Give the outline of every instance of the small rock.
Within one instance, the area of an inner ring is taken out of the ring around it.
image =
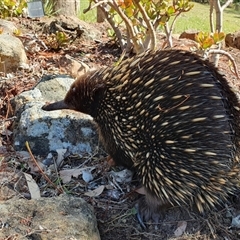
[[[51,16],[50,21],[45,19],[42,20],[45,21],[45,25],[43,28],[43,32],[47,34],[56,33],[57,31],[64,32],[69,35],[72,39],[74,39],[82,37],[86,40],[90,40],[101,39],[102,33],[97,28],[93,27],[93,25],[87,23],[74,16],[58,15],[60,16],[52,17]]]
[[[240,228],[240,215],[237,216],[232,219],[232,221],[231,226],[236,228]]]
[[[187,30],[182,33],[181,34],[179,37],[180,38],[184,38],[189,39],[195,41],[196,37],[199,32],[200,31],[194,30]]]
[[[84,74],[90,70],[90,68],[85,63],[78,61],[74,59],[70,56],[68,55],[66,55],[60,58],[60,66],[66,69],[68,74],[75,79],[80,76]]]
[[[27,68],[27,66],[28,60],[22,43],[18,38],[7,33],[2,33],[4,34],[0,34],[0,60],[1,58],[0,65],[0,72],[10,73],[11,72],[15,72],[19,67],[23,68]]]
[[[240,31],[238,31],[234,33],[230,33],[226,35],[225,39],[225,43],[227,47],[233,47],[239,49],[240,49]]]

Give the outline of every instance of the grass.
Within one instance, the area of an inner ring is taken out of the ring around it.
[[[97,17],[97,13],[96,8],[92,10],[91,10],[84,14],[83,11],[84,10],[88,8],[89,4],[89,0],[82,0],[80,3],[80,11],[79,18],[84,21],[92,23],[96,22]]]
[[[210,31],[209,14],[209,5],[207,4],[194,3],[194,5],[193,9],[188,12],[184,13],[180,15],[176,22],[175,27],[175,33],[180,33],[184,31],[185,30],[192,29],[204,31],[208,32]],[[226,8],[223,14],[223,30],[226,34],[230,32],[234,32],[238,30],[239,30],[240,22],[240,11],[235,11],[234,8]],[[214,15],[214,20],[215,18],[215,13]]]
[[[192,29],[209,32],[210,31],[209,16],[209,5],[207,4],[202,4],[194,2],[194,6],[193,9],[188,12],[184,13],[180,15],[176,22],[175,26],[174,30],[175,29],[174,33],[180,33],[186,30]],[[223,17],[223,30],[225,34],[239,30],[240,22],[240,10],[238,11],[234,10],[234,7],[230,8],[225,9]],[[87,22],[96,22],[96,9],[92,10],[85,14],[82,13],[83,9],[86,9],[88,6],[88,2],[90,1],[84,0],[86,1],[81,1],[81,8],[80,19],[81,19]]]

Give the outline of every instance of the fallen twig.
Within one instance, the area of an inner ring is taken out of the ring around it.
[[[48,177],[43,171],[41,167],[39,165],[32,153],[28,142],[27,140],[25,144],[28,151],[32,159],[36,165],[43,176],[47,182],[49,182],[59,193],[63,193],[63,190],[58,188]]]

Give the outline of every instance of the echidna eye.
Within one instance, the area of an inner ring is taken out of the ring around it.
[[[75,86],[74,88],[73,86],[72,91],[75,92],[76,90]]]

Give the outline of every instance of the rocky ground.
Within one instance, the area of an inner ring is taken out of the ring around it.
[[[228,205],[215,211],[209,213],[205,216],[200,216],[185,209],[175,208],[170,209],[166,214],[163,221],[159,224],[148,224],[147,229],[143,230],[136,218],[134,206],[139,195],[134,191],[137,185],[135,180],[131,183],[127,183],[115,188],[116,191],[112,191],[110,196],[108,191],[100,192],[99,196],[91,197],[84,195],[84,180],[76,178],[66,185],[60,183],[64,190],[74,195],[83,197],[88,203],[92,205],[97,218],[101,239],[106,240],[119,239],[140,239],[144,240],[155,239],[176,239],[180,240],[201,239],[223,239],[234,240],[240,238],[240,230],[236,228],[231,227],[231,217],[235,216],[239,213],[240,209],[238,196],[232,196]],[[98,31],[103,34],[96,39],[82,38],[77,39],[70,45],[57,49],[44,49],[44,45],[40,45],[46,38],[46,33],[42,33],[43,23],[34,20],[24,19],[14,19],[14,21],[23,32],[21,40],[33,50],[27,52],[30,69],[20,70],[15,73],[6,75],[2,72],[0,82],[1,101],[0,116],[0,131],[1,135],[0,144],[0,172],[8,176],[8,172],[30,172],[28,164],[24,162],[14,150],[12,146],[11,132],[14,125],[14,115],[11,104],[11,98],[19,94],[32,88],[41,78],[45,74],[68,73],[61,63],[61,58],[67,54],[87,64],[91,67],[111,66],[120,57],[121,52],[117,44],[107,36],[106,25],[93,25],[91,31]],[[78,156],[69,156],[64,160],[64,164],[73,168],[78,165],[83,164],[87,166],[91,166],[98,162],[97,174],[95,176],[99,182],[109,180],[109,168],[104,159],[105,155],[97,153],[95,156],[85,156],[81,158]],[[234,86],[237,92],[240,92],[240,81],[233,73],[231,69],[231,65],[227,57],[220,57],[219,68],[226,76],[230,84]],[[38,184],[41,194],[48,192],[49,197],[53,196],[57,194],[54,188],[50,187],[42,183],[45,181],[43,175],[48,172],[40,172],[33,177]],[[174,48],[189,49],[193,42],[187,40],[180,40],[174,39]],[[14,179],[8,179],[8,185],[12,186],[13,191],[17,191],[19,196],[26,196],[26,186],[23,185],[16,190]],[[224,49],[234,57],[239,70],[240,68],[240,51],[233,48],[226,48]],[[164,39],[159,35],[159,46],[162,46]],[[55,176],[48,176],[53,182]],[[181,237],[181,231],[185,232]],[[35,35],[37,40],[33,41]]]

